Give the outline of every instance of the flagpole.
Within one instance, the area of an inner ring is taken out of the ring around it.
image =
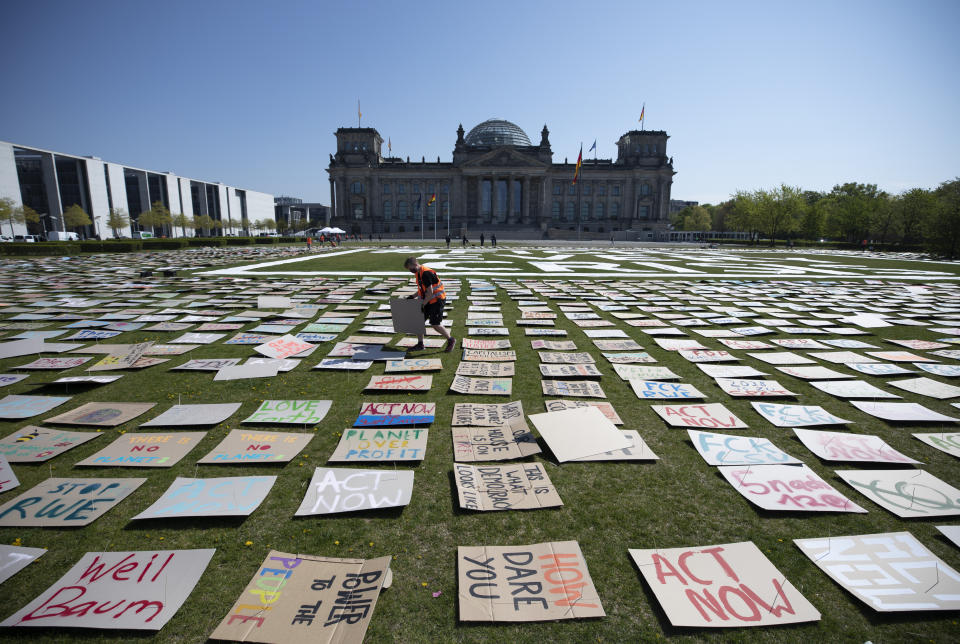
[[[435,196],[435,192],[433,197],[434,203],[433,202],[434,207],[434,240],[436,243],[437,237],[437,215],[438,203]]]
[[[360,102],[358,98],[358,100],[358,130],[361,126],[361,119]]]
[[[582,182],[578,174],[576,175],[577,181],[577,212],[578,230],[577,228],[578,236],[578,243],[581,239],[582,219],[582,207],[581,202],[582,186],[581,188]],[[582,142],[581,145],[581,151],[579,157],[581,164],[581,170],[582,168]]]

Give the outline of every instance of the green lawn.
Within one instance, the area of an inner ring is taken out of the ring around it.
[[[832,473],[847,465],[822,462],[803,447],[789,429],[774,428],[760,418],[745,400],[731,399],[692,363],[661,349],[643,332],[602,312],[664,365],[752,426],[738,434],[761,435],[803,461],[854,502],[869,510],[868,514],[771,513],[756,509],[701,459],[682,429],[670,429],[617,375],[580,329],[561,315],[556,322],[579,347],[595,356],[603,389],[629,429],[637,429],[660,461],[555,464],[548,451],[531,459],[544,464],[565,505],[559,509],[477,513],[458,509],[452,477],[451,415],[454,403],[523,401],[525,414],[544,412],[537,356],[522,328],[508,324],[519,318],[517,303],[497,289],[518,361],[511,398],[447,394],[460,355],[432,350],[419,354],[444,360],[428,394],[375,395],[378,400],[424,400],[438,403],[426,457],[415,469],[415,490],[410,505],[401,510],[293,518],[315,466],[323,465],[369,395],[360,392],[370,375],[384,373],[381,363],[364,372],[310,371],[330,345],[325,345],[294,370],[271,379],[213,382],[212,374],[167,370],[193,357],[250,357],[252,346],[209,344],[103,387],[37,386],[63,375],[78,375],[82,367],[62,373],[36,372],[26,381],[4,388],[1,394],[70,394],[74,398],[60,409],[25,421],[0,423],[2,435],[88,401],[160,401],[150,413],[39,466],[14,466],[22,487],[0,497],[4,502],[50,476],[146,476],[148,481],[118,506],[87,527],[71,530],[32,528],[0,529],[0,542],[48,548],[48,553],[0,587],[6,618],[45,589],[88,551],[215,547],[218,551],[185,606],[157,635],[84,630],[21,629],[4,633],[8,641],[76,642],[150,640],[165,642],[202,642],[226,614],[270,550],[343,557],[393,556],[394,585],[381,594],[367,634],[368,641],[422,642],[675,641],[848,642],[957,641],[957,614],[879,614],[857,601],[825,575],[791,543],[794,538],[909,531],[939,557],[960,571],[960,550],[948,543],[933,526],[957,520],[902,520],[857,494]],[[782,627],[709,631],[672,628],[630,558],[627,548],[698,546],[752,540],[823,615],[819,623]],[[607,615],[604,619],[515,625],[457,623],[456,546],[526,544],[552,540],[578,540]],[[244,402],[232,419],[214,428],[188,456],[170,469],[76,468],[71,466],[178,401],[183,403]],[[286,465],[194,465],[264,399],[331,399],[334,405],[300,458]],[[245,520],[197,519],[142,523],[128,520],[149,506],[176,477],[244,476],[278,475],[277,482],[261,507]],[[888,424],[736,350],[742,363],[766,371],[801,397],[802,404],[819,405],[852,422],[853,432],[877,434],[895,448],[924,462],[923,470],[960,486],[958,460],[912,439],[911,432],[937,430],[927,425]],[[312,260],[291,269],[321,272],[303,280],[311,283],[328,271],[399,270],[406,251],[383,254],[362,253]],[[897,326],[856,338],[892,349],[882,338],[935,339],[939,335],[922,328]],[[830,261],[957,273],[957,266],[831,256]],[[466,279],[450,314],[456,335],[462,336],[471,292]],[[128,332],[109,342],[166,341],[180,334]],[[959,412],[947,403],[903,392],[903,398],[952,416]],[[229,287],[230,283],[204,275],[200,284],[168,280],[169,285],[205,290]],[[278,292],[297,292],[296,278],[269,278]],[[30,358],[0,359],[0,373],[7,373]],[[605,261],[600,251],[590,251],[577,261]],[[707,346],[724,349],[716,340],[690,333]],[[355,333],[365,323],[359,318],[340,337]]]

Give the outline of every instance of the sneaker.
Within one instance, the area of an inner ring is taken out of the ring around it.
[[[452,352],[456,344],[456,340],[454,337],[450,337],[447,341],[444,351],[448,353]]]
[[[424,343],[420,342],[407,350],[410,351],[420,351],[424,350]]]

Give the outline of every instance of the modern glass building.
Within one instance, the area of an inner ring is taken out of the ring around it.
[[[155,235],[182,236],[184,227],[178,225],[154,228],[139,226],[139,214],[151,209],[153,203],[160,201],[174,216],[182,214],[189,218],[205,214],[218,224],[222,232],[240,232],[244,220],[254,221],[274,217],[273,195],[179,176],[169,172],[157,172],[103,161],[96,157],[84,157],[34,148],[0,141],[0,197],[10,197],[17,206],[27,205],[40,215],[40,223],[14,226],[15,234],[42,234],[51,230],[65,230],[63,212],[76,203],[87,213],[93,223],[78,231],[87,238],[131,237],[134,232],[151,232]],[[129,219],[129,225],[114,231],[108,224],[111,209],[122,210]],[[193,227],[186,225],[186,235],[194,235]]]
[[[576,184],[573,180],[577,159],[554,163],[547,126],[542,127],[540,143],[534,146],[525,132],[515,124],[500,118],[481,122],[467,133],[459,126],[452,161],[417,161],[382,155],[382,137],[374,128],[341,128],[336,131],[337,153],[331,156],[328,169],[332,207],[330,224],[354,233],[425,234],[429,236],[499,234],[509,237],[537,238],[581,233],[617,233],[642,240],[663,238],[668,230],[670,194],[674,172],[672,159],[667,156],[667,132],[630,130],[619,138],[617,159],[584,159]]]

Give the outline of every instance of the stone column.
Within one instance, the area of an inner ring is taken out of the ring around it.
[[[484,179],[482,176],[478,175],[476,178],[477,186],[477,209],[476,218],[474,223],[479,224],[482,220],[483,215],[482,200],[483,196],[482,191],[482,186]]]
[[[530,221],[529,208],[529,201],[530,197],[529,192],[529,175],[523,175],[521,182],[521,220],[524,225],[529,225]]]
[[[618,220],[625,223],[624,229],[631,228],[637,216],[636,207],[635,175],[630,174],[623,183],[623,188],[621,196],[619,199],[621,207]]]
[[[336,203],[335,184],[335,180],[332,173],[329,179],[330,185],[330,202],[331,206],[328,211],[328,215],[325,222],[325,226],[330,226],[330,218],[336,216]]]

